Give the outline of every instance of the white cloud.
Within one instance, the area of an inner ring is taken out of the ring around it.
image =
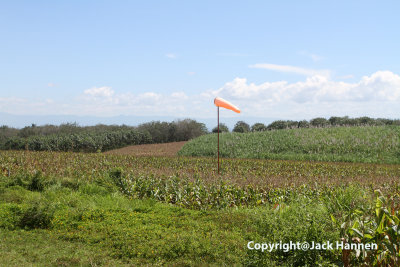
[[[400,76],[389,71],[378,71],[369,76],[362,77],[358,82],[351,83],[340,81],[335,81],[323,76],[315,75],[307,78],[303,81],[289,83],[285,81],[277,82],[268,82],[257,84],[249,82],[244,78],[236,78],[232,81],[227,83],[217,90],[208,90],[201,95],[208,99],[218,96],[231,100],[243,110],[243,115],[265,117],[270,117],[292,119],[306,119],[318,116],[363,116],[398,118],[400,113]]]
[[[400,101],[400,76],[393,73],[389,71],[378,71],[371,75],[370,77],[366,76],[362,77],[361,81],[357,85],[354,91],[358,93],[358,97],[362,100],[394,101]]]
[[[273,83],[268,82],[258,85],[252,83],[248,84],[246,78],[235,78],[232,82],[228,82],[222,87],[214,91],[210,91],[203,93],[203,96],[215,97],[219,95],[223,95],[227,97],[232,97],[236,99],[248,99],[262,95],[266,93],[269,94],[268,100],[275,97],[280,98],[281,89],[282,91],[288,83],[284,81],[278,82],[271,82]]]
[[[57,85],[54,83],[48,83],[47,86],[50,87],[54,87]]]
[[[95,87],[85,90],[84,93],[86,95],[96,97],[111,97],[114,93],[114,91],[109,87],[104,86],[102,87]]]
[[[0,98],[0,112],[6,112],[16,114],[61,114],[107,116],[125,115],[144,116],[170,116],[199,118],[200,117],[215,117],[214,97],[219,96],[231,101],[242,110],[241,116],[252,116],[289,119],[307,119],[318,116],[361,116],[398,118],[400,113],[400,76],[389,71],[378,71],[370,75],[362,77],[358,82],[335,81],[325,76],[317,75],[310,76],[301,81],[295,82],[279,81],[275,82],[253,83],[244,78],[236,78],[217,89],[210,89],[196,95],[188,95],[182,91],[178,91],[167,93],[149,92],[139,93],[121,93],[107,86],[91,88],[83,91],[81,95],[74,98],[61,100],[14,98]],[[239,116],[230,112],[221,112],[222,116]]]
[[[152,92],[145,92],[147,93],[140,94],[137,96],[135,100],[141,101],[142,103],[145,102],[153,103],[161,99],[163,95]]]
[[[79,111],[88,114],[104,115],[111,116],[123,114],[128,115],[138,115],[179,116],[183,115],[186,108],[190,106],[191,103],[184,103],[181,101],[190,98],[183,92],[174,92],[169,95],[165,95],[154,92],[145,92],[140,94],[126,93],[116,93],[109,87],[100,87],[104,89],[96,88],[85,90],[82,97],[77,98],[77,104],[81,107]]]
[[[298,67],[294,66],[286,65],[281,65],[265,63],[258,63],[260,64],[255,64],[248,66],[251,68],[255,68],[272,70],[276,71],[294,73],[303,75],[308,76],[320,75],[329,77],[330,75],[330,71],[328,70],[316,70]]]
[[[195,75],[195,72],[187,72],[188,75],[191,76]]]
[[[388,71],[379,71],[369,76],[365,76],[357,83],[348,83],[340,81],[333,81],[324,76],[315,75],[307,78],[303,81],[293,83],[289,83],[285,81],[277,82],[268,82],[257,85],[253,83],[248,83],[246,78],[235,78],[232,82],[228,82],[222,87],[216,90],[207,92],[203,95],[216,96],[218,95],[223,97],[261,102],[271,102],[275,103],[284,102],[307,103],[332,102],[346,102],[353,101],[357,102],[364,101],[400,101],[400,76]]]

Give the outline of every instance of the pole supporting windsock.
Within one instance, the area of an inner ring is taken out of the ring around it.
[[[218,119],[218,150],[217,155],[218,153],[217,157],[218,167],[218,175],[220,171],[219,156],[219,131],[220,133],[219,128],[219,106],[217,107]]]
[[[221,107],[232,110],[233,111],[237,113],[241,113],[240,109],[231,103],[219,97],[217,97],[214,99],[214,103],[217,107],[217,120],[218,124],[217,128],[218,134],[217,156],[218,168],[218,174],[220,173],[219,150],[219,135],[220,131],[219,122],[219,108]]]

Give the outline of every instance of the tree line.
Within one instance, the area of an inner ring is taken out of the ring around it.
[[[0,126],[0,149],[7,150],[58,151],[91,152],[100,152],[131,145],[155,143],[161,143],[181,141],[186,141],[208,133],[209,132],[204,124],[191,119],[185,119],[171,122],[166,122],[154,121],[141,124],[137,126],[117,125],[108,125],[100,124],[93,126],[80,126],[75,123],[67,123],[59,125],[49,125],[38,126],[34,124],[20,129],[4,126]],[[235,125],[232,131],[241,133],[283,129],[302,128],[328,127],[347,126],[367,126],[400,125],[400,120],[377,118],[377,119],[366,117],[352,118],[346,117],[315,118],[308,121],[278,120],[266,125],[262,123],[256,123],[251,126],[243,121],[238,121]],[[225,124],[221,123],[219,127],[220,132],[229,132],[229,128]],[[218,132],[218,128],[214,127],[211,132],[214,133]]]
[[[124,125],[106,125],[100,124],[93,126],[80,126],[75,123],[66,123],[58,126],[54,125],[48,125],[38,126],[34,124],[20,129],[4,126],[0,126],[0,149],[7,150],[58,151],[91,152],[100,152],[130,145],[184,141],[197,137],[208,132],[205,124],[189,119],[166,122],[155,121],[141,124],[135,127]]]
[[[238,121],[233,128],[232,132],[241,132],[239,133],[273,130],[287,129],[300,128],[320,128],[327,127],[350,126],[377,126],[392,125],[396,125],[400,126],[400,119],[392,120],[394,119],[376,118],[364,117],[354,118],[350,118],[347,116],[341,117],[337,117],[333,116],[328,119],[320,117],[311,119],[310,121],[304,120],[299,121],[289,120],[277,120],[273,122],[268,125],[261,123],[256,123],[251,126],[243,121]],[[229,128],[224,124],[220,122],[219,129],[220,132],[229,132]],[[218,128],[217,126],[212,129],[212,133],[218,133]]]

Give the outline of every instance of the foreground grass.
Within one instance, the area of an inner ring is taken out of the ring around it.
[[[343,215],[371,204],[373,199],[370,190],[354,186],[338,187],[328,191],[318,189],[293,191],[290,195],[278,194],[271,204],[253,205],[247,207],[197,210],[189,209],[159,202],[153,199],[137,199],[121,194],[119,188],[103,181],[84,182],[60,177],[56,179],[36,175],[35,176],[1,177],[0,190],[0,226],[2,239],[0,265],[11,266],[49,266],[102,265],[106,266],[125,265],[224,266],[240,265],[253,266],[265,265],[274,266],[301,266],[318,264],[336,266],[341,266],[341,252],[336,250],[332,251],[281,251],[265,252],[249,250],[245,247],[249,241],[266,242],[312,241],[317,242],[335,241],[340,240],[340,231],[331,220],[331,215],[341,221]]]
[[[242,264],[246,259],[245,246],[247,239],[260,238],[256,218],[265,214],[266,210],[248,209],[217,211],[195,211],[159,203],[153,200],[131,200],[115,192],[108,192],[105,188],[95,185],[82,185],[76,190],[55,185],[41,192],[30,191],[20,186],[9,186],[5,185],[1,190],[0,221],[2,243],[0,264],[7,266],[13,265],[26,266],[33,264],[38,266],[61,265],[67,266],[80,264],[87,265],[95,263],[99,265],[132,264],[137,265],[150,264],[197,265],[205,264],[222,265]]]
[[[0,266],[101,266],[124,266],[123,262],[105,255],[101,249],[82,242],[74,242],[63,240],[50,231],[41,229],[27,230],[24,229],[12,230],[1,229],[0,234],[1,241],[0,248],[1,253],[0,262]]]
[[[153,200],[131,200],[115,192],[108,192],[104,188],[94,185],[85,185],[73,191],[69,188],[54,186],[41,192],[33,192],[17,185],[1,189],[0,222],[2,241],[2,256],[0,262],[2,266],[35,264],[39,266],[89,264],[109,265],[130,264],[173,264],[182,265],[198,263],[232,263],[241,261],[244,242],[242,225],[247,219],[239,212],[199,212],[159,203]]]
[[[257,160],[224,160],[224,174],[219,177],[209,171],[215,162],[210,159],[134,157],[97,154],[86,154],[0,151],[0,232],[2,243],[0,247],[0,266],[115,266],[119,265],[232,266],[238,265],[251,266],[343,266],[342,251],[280,251],[264,252],[246,249],[249,241],[261,242],[298,241],[316,242],[337,241],[343,238],[350,241],[353,236],[350,231],[356,222],[367,222],[375,212],[374,190],[379,189],[387,195],[399,196],[400,188],[398,180],[400,173],[399,165],[360,164]],[[352,262],[356,265],[366,259],[357,259],[353,254]],[[398,210],[399,202],[397,198],[391,205]],[[400,240],[395,234],[393,240]]]
[[[274,214],[271,209],[247,209],[216,211],[196,211],[163,204],[150,200],[130,200],[118,194],[109,194],[99,187],[92,186],[92,192],[88,194],[87,189],[74,191],[64,188],[53,188],[40,192],[33,192],[14,186],[1,191],[2,201],[0,207],[2,242],[0,264],[6,266],[14,265],[23,266],[35,265],[40,266],[60,265],[64,266],[77,265],[118,265],[123,264],[146,265],[168,264],[175,265],[200,265],[209,264],[219,266],[257,262],[257,253],[249,254],[245,248],[248,240],[261,240],[270,237],[274,239],[285,237],[278,227],[288,227],[290,222],[285,217],[294,219],[293,209],[281,214],[281,219],[268,226],[268,221],[260,220]],[[306,228],[311,224],[299,216],[294,239],[299,233],[310,234],[319,239],[329,237],[333,239],[338,235],[333,231],[326,235],[323,230],[313,229],[313,234]],[[302,210],[318,220],[318,227],[330,225],[327,214],[319,218],[327,211],[311,209],[303,206]],[[299,260],[292,256],[291,260]]]
[[[299,160],[335,161],[354,162],[377,163],[400,163],[400,126],[369,126],[367,127],[348,127],[318,128],[308,129],[304,128],[250,133],[224,133],[220,135],[220,156],[228,158],[247,158],[270,159]],[[178,154],[184,156],[216,156],[216,152],[217,134],[212,134],[199,137],[185,144]]]

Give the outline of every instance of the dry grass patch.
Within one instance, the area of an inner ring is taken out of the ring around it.
[[[166,156],[168,157],[172,156],[176,156],[177,153],[187,141],[183,141],[179,142],[175,142],[159,144],[151,144],[135,145],[126,147],[105,152],[105,154],[125,155],[142,156]]]

